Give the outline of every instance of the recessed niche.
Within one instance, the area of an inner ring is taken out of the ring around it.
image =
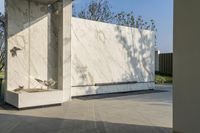
[[[14,1],[9,0],[7,3],[8,25],[8,60],[7,81],[7,85],[6,102],[7,102],[19,108],[42,105],[54,104],[61,103],[63,95],[62,84],[62,79],[58,77],[62,75],[58,74],[62,72],[62,61],[63,33],[62,35],[63,30],[62,26],[63,22],[62,2],[46,3],[42,3],[38,1],[26,0],[15,0]],[[50,98],[54,98],[54,100],[49,100]]]

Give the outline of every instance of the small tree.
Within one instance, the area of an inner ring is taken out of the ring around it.
[[[5,41],[5,15],[1,13],[0,14],[0,71],[3,71],[4,67],[5,67],[6,57]]]
[[[143,20],[144,19],[140,16],[136,18],[133,13],[134,12],[122,12],[116,13],[112,12],[110,4],[108,0],[92,0],[85,8],[76,13],[74,5],[73,6],[73,16],[76,17],[77,17],[90,20],[99,21],[109,23],[116,24],[124,26],[133,27],[140,29],[146,29],[155,31],[156,30],[155,23],[152,19],[150,22],[150,23]],[[76,0],[72,0],[74,1]]]
[[[155,32],[155,45],[157,45],[157,30],[154,20],[152,18],[151,22],[150,29],[151,30]]]
[[[114,13],[110,10],[111,8],[111,7],[108,1],[106,0],[92,0],[86,8],[81,10],[77,15],[75,13],[74,16],[81,18],[97,21],[106,22],[111,23],[114,17]]]

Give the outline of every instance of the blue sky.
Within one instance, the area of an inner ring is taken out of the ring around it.
[[[114,12],[118,12],[123,11],[127,12],[134,11],[132,12],[136,15],[134,16],[141,16],[147,21],[151,19],[153,19],[155,20],[158,31],[157,38],[158,38],[158,42],[157,46],[161,52],[172,52],[173,42],[173,0],[109,0],[110,3]],[[78,9],[84,8],[90,0],[76,0],[76,2],[75,7]],[[0,10],[1,12],[4,11],[4,0],[0,0]]]
[[[4,11],[4,0],[0,0],[0,12]]]

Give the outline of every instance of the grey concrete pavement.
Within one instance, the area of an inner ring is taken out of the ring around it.
[[[137,92],[107,95],[87,97],[76,98],[69,102],[65,103],[61,106],[48,107],[44,108],[33,109],[18,111],[11,107],[2,103],[0,106],[0,133],[170,133],[172,129],[172,88],[171,84],[166,86],[157,86],[156,91],[142,92]]]

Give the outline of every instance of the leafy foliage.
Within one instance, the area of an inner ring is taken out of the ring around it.
[[[150,20],[150,22],[147,22],[140,16],[136,18],[133,13],[134,12],[122,12],[116,13],[112,12],[112,8],[110,5],[108,0],[91,0],[91,2],[83,9],[76,13],[75,9],[75,5],[73,5],[73,16],[76,17],[77,17],[90,20],[99,21],[103,22],[116,24],[124,26],[133,27],[140,29],[145,29],[155,31],[157,31],[156,26],[154,20]]]
[[[167,83],[171,84],[173,81],[172,77],[171,76],[167,76],[157,75],[155,77],[155,83],[158,84],[163,84]]]
[[[3,70],[5,66],[6,53],[5,46],[5,15],[1,13],[0,14],[0,71],[4,71]]]
[[[89,3],[88,7],[80,11],[77,15],[78,16],[76,17],[83,18],[96,21],[109,22],[107,23],[112,22],[114,15],[114,13],[110,10],[111,8],[108,1],[106,0],[93,0]],[[76,16],[76,14],[73,14],[73,16]]]

